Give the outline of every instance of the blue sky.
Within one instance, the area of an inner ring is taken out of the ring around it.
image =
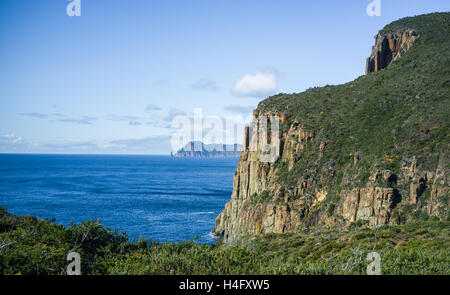
[[[70,17],[65,13],[69,0],[0,0],[0,148],[0,152],[67,153],[120,153],[165,154],[170,152],[170,137],[176,131],[168,126],[172,117],[183,114],[191,117],[195,108],[201,108],[204,116],[248,116],[257,103],[271,94],[281,92],[300,92],[310,87],[346,83],[364,74],[365,61],[374,42],[373,36],[385,25],[402,17],[438,11],[449,11],[449,0],[381,0],[381,16],[368,16],[366,10],[369,0],[314,1],[218,0],[163,1],[155,0],[81,0],[81,16]]]

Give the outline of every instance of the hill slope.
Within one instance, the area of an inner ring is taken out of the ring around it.
[[[232,243],[249,234],[296,232],[333,226],[346,227],[355,222],[375,227],[384,224],[400,224],[432,217],[442,220],[448,218],[449,199],[448,156],[450,131],[449,127],[450,103],[450,13],[435,13],[398,20],[382,29],[376,37],[376,43],[368,62],[368,74],[346,84],[312,89],[303,93],[275,95],[261,102],[253,114],[256,123],[261,115],[281,120],[281,134],[278,148],[280,156],[274,164],[261,161],[262,152],[256,141],[246,140],[234,178],[234,190],[230,201],[216,220],[215,234],[224,237],[225,242]],[[378,64],[376,71],[371,62]]]

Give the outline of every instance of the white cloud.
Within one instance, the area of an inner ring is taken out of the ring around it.
[[[141,118],[136,116],[124,115],[110,114],[106,116],[105,119],[111,121],[133,121],[140,120]]]
[[[0,140],[1,143],[11,144],[15,144],[22,141],[22,137],[21,136],[17,136],[12,133],[9,133],[2,136],[3,140]]]
[[[170,108],[170,109],[167,114],[168,115],[152,116],[151,121],[147,121],[145,124],[150,126],[169,129],[171,128],[171,123],[174,118],[178,116],[187,116],[186,112],[182,110],[175,108]]]
[[[56,113],[46,114],[34,112],[29,112],[31,113],[18,113],[18,115],[22,116],[26,116],[32,118],[45,119],[47,118],[54,122],[62,122],[80,124],[91,125],[93,121],[97,120],[97,118],[96,117],[86,116],[79,118],[66,117],[66,115],[61,113]]]
[[[13,133],[8,133],[1,136],[0,137],[0,150],[2,150],[8,147],[11,148],[14,146],[15,147],[17,147],[17,145],[23,146],[25,144],[22,137],[21,136],[17,136]]]
[[[42,144],[41,147],[52,150],[58,149],[69,150],[86,150],[91,149],[89,150],[94,150],[98,148],[98,146],[96,143],[88,141],[79,141],[67,140],[67,141],[48,143]]]
[[[273,94],[277,88],[277,78],[275,74],[271,72],[258,72],[254,74],[247,74],[235,83],[233,90],[233,93],[243,96],[265,96]]]
[[[182,110],[174,108],[171,108],[168,113],[168,114],[163,120],[167,122],[171,122],[175,117],[180,116],[186,116],[186,113]]]
[[[17,138],[13,139],[12,143],[15,144],[18,142],[22,141],[22,137],[18,136]]]
[[[48,115],[46,114],[39,113],[33,112],[31,113],[20,113],[17,115],[23,116],[27,116],[29,117],[43,119],[48,117]]]
[[[97,120],[97,118],[96,117],[84,116],[81,118],[66,118],[57,120],[58,122],[62,122],[73,123],[78,124],[91,125],[93,121]]]
[[[147,153],[151,152],[155,153],[156,152],[162,154],[168,154],[170,151],[170,142],[171,136],[165,135],[163,136],[159,136],[142,138],[138,139],[123,139],[110,141],[108,144],[116,150],[118,151],[122,150],[128,152],[143,152]]]
[[[153,104],[148,104],[145,109],[146,112],[158,111],[162,109],[157,105]]]

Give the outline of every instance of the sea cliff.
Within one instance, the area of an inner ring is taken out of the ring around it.
[[[370,56],[367,60],[366,75],[346,84],[312,89],[299,94],[279,94],[262,101],[254,112],[254,124],[261,115],[280,122],[280,134],[275,145],[279,156],[275,162],[261,161],[262,152],[257,140],[249,139],[247,127],[243,148],[235,174],[231,199],[217,218],[214,233],[229,244],[238,242],[242,237],[266,233],[302,232],[334,227],[345,228],[356,223],[370,227],[377,227],[385,224],[396,225],[429,218],[444,220],[449,218],[449,124],[450,92],[449,73],[450,57],[449,44],[450,13],[437,13],[399,20],[389,25],[378,33]]]

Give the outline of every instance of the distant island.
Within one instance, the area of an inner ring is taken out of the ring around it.
[[[239,157],[242,150],[242,145],[238,144],[233,144],[229,145],[223,144],[205,144],[199,141],[190,141],[186,146],[179,150],[174,154],[171,153],[171,156],[176,157],[210,158],[225,157]]]

